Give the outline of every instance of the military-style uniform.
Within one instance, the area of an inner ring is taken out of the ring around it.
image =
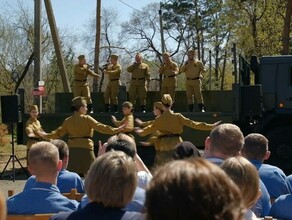
[[[118,100],[117,98],[119,90],[120,83],[121,67],[119,64],[113,65],[114,64],[110,64],[105,72],[108,76],[108,84],[104,93],[105,106],[107,112],[109,110],[110,104],[112,104],[116,113],[117,110]]]
[[[30,117],[26,123],[26,128],[25,128],[27,135],[34,133],[36,136],[36,132],[42,132],[43,130],[39,120],[31,118]],[[40,137],[28,137],[27,144],[27,151],[28,149],[28,152],[32,145],[42,140],[42,138]]]
[[[166,94],[170,94],[171,97],[174,101],[175,99],[175,91],[177,84],[177,79],[176,74],[177,74],[179,70],[177,65],[175,62],[171,61],[170,64],[165,64],[159,68],[159,73],[164,76],[163,77],[161,88],[161,95]]]
[[[73,115],[65,119],[62,125],[54,131],[44,136],[46,138],[50,139],[54,139],[62,137],[68,133],[68,145],[70,149],[70,158],[68,166],[68,170],[75,172],[79,174],[86,174],[91,164],[95,160],[94,149],[94,143],[92,139],[95,130],[101,133],[106,134],[113,135],[119,132],[119,129],[103,124],[97,121],[89,115],[84,115],[77,111],[75,111]],[[77,97],[73,99],[73,106],[79,106],[83,104],[86,104],[82,97]]]
[[[134,104],[135,106],[137,94],[138,95],[142,111],[145,110],[146,102],[146,96],[147,94],[146,81],[149,86],[150,80],[149,66],[147,64],[143,63],[139,64],[135,63],[133,64],[127,68],[127,72],[132,73],[131,80],[131,82],[129,90],[129,98],[130,102]]]
[[[186,82],[186,91],[187,101],[191,111],[191,107],[193,107],[193,95],[195,95],[196,100],[199,105],[200,108],[202,108],[204,103],[201,91],[202,90],[202,86],[201,79],[206,71],[206,70],[202,62],[198,60],[192,60],[194,61],[189,61],[182,66],[180,72],[185,72]]]
[[[91,105],[88,107],[91,108],[92,101],[89,86],[88,79],[88,75],[92,76],[93,77],[99,77],[99,75],[90,70],[88,65],[86,64],[82,65],[79,63],[74,66],[73,75],[74,73],[75,78],[73,86],[73,95],[74,97],[81,96],[86,98],[87,104]],[[85,59],[85,55],[81,55],[77,58],[80,60]]]

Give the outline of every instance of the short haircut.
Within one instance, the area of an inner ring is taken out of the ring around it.
[[[233,124],[225,123],[226,124],[221,124],[217,126],[211,131],[210,136],[211,144],[210,148],[210,152],[219,152],[227,157],[237,156],[241,150],[244,142],[244,137],[239,127]]]
[[[108,141],[107,144],[106,152],[110,150],[118,150],[122,151],[128,155],[129,156],[134,157],[135,153],[137,152],[135,140],[134,142],[133,138],[128,135],[123,133],[119,133],[119,134],[111,136]]]
[[[251,163],[246,159],[243,157],[240,156],[236,157],[232,157],[225,160],[221,165],[221,167],[228,175],[238,186],[241,191],[243,200],[246,209],[247,208],[251,208],[253,204],[257,201],[258,197],[259,189],[259,177],[258,172],[253,164]]]
[[[175,148],[175,150],[173,154],[173,158],[176,159],[193,158],[197,157],[201,157],[199,150],[195,147],[195,145],[188,141],[185,141],[178,143]]]
[[[222,169],[202,158],[197,158],[192,160],[177,160],[169,162],[157,169],[153,176],[146,191],[146,199],[147,219],[156,220],[166,219],[171,220],[178,220],[199,219],[201,220],[218,219],[232,220],[239,219],[243,216],[244,210],[239,189]]]
[[[6,216],[7,212],[6,202],[2,193],[0,191],[0,220],[6,220]]]
[[[126,204],[132,200],[137,184],[137,173],[135,163],[133,159],[122,152],[118,151],[111,151],[97,158],[93,163],[90,168],[87,176],[85,182],[85,191],[88,196],[91,200],[102,204],[106,207],[123,208]]]
[[[58,171],[59,155],[58,148],[50,142],[43,141],[32,145],[32,146],[29,151],[28,156],[29,166],[33,168],[34,171],[36,176],[40,175],[41,176],[49,174],[51,175],[57,173]]]
[[[57,147],[59,152],[59,159],[62,160],[66,157],[64,156],[69,156],[69,149],[67,143],[64,141],[59,139],[55,139],[49,142],[51,143]]]
[[[264,136],[260,134],[256,133],[252,133],[248,135],[247,135],[244,140],[244,143],[242,151],[243,155],[248,159],[261,160],[263,160],[268,150],[268,143],[269,143],[268,139]]]

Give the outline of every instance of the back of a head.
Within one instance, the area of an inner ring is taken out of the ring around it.
[[[59,155],[58,148],[54,145],[53,144],[48,142],[42,141],[32,145],[28,154],[28,157],[29,165],[34,172],[34,175],[39,176],[54,175],[58,173]]]
[[[259,191],[259,176],[257,171],[254,165],[252,164],[246,159],[243,157],[239,156],[237,157],[232,157],[225,160],[221,165],[221,167],[228,175],[238,186],[241,191],[243,199],[244,204],[246,208],[250,208],[256,201],[258,199]]]
[[[186,220],[190,219],[211,220],[219,219],[232,220],[237,220],[242,219],[244,209],[242,203],[241,196],[238,188],[222,169],[215,165],[201,158],[193,160],[178,160],[172,161],[158,168],[154,174],[152,179],[146,191],[146,196],[147,220],[159,220],[163,219],[172,220]]]
[[[6,206],[6,202],[4,198],[4,197],[0,191],[0,220],[5,220],[6,218],[7,209]]]
[[[237,156],[241,150],[244,142],[244,137],[239,127],[233,124],[225,123],[226,124],[221,124],[217,126],[211,131],[210,136],[211,145],[210,148],[210,152],[217,152],[227,157]]]
[[[94,201],[102,204],[106,207],[122,208],[123,207],[132,200],[137,184],[137,173],[135,164],[133,158],[129,157],[125,153],[118,151],[111,151],[97,158],[93,163],[90,168],[87,176],[85,182],[85,191],[91,201]]]
[[[51,143],[57,147],[59,152],[59,159],[62,160],[64,159],[64,157],[69,155],[69,149],[67,143],[64,141],[59,139],[55,139],[49,142]]]
[[[184,141],[179,143],[178,143],[175,148],[175,152],[173,154],[173,158],[176,159],[181,159],[190,158],[201,157],[199,150],[190,142],[188,141]]]
[[[244,144],[242,149],[242,153],[247,159],[251,159],[263,161],[268,150],[268,141],[266,137],[260,134],[256,133],[252,133],[248,135],[247,135],[244,140]]]
[[[116,135],[111,137],[107,143],[106,152],[113,150],[116,151],[121,151],[133,158],[135,158],[134,157],[136,153],[136,147],[135,143],[131,137],[125,134],[121,134],[123,133]]]

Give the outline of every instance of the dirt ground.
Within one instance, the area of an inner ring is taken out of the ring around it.
[[[7,144],[4,146],[0,146],[0,175],[2,175],[0,179],[0,190],[3,195],[7,197],[8,193],[8,190],[14,190],[14,194],[21,192],[26,181],[28,177],[27,176],[17,161],[15,160],[14,165],[15,163],[15,181],[13,181],[13,158],[12,156],[10,162],[9,160],[12,153],[12,146],[11,144]],[[17,158],[23,167],[26,167],[26,146],[24,145],[20,145],[14,144],[15,154]],[[6,165],[8,161],[9,161],[8,165],[4,173],[3,170]]]

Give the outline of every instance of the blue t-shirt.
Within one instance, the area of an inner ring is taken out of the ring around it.
[[[291,209],[292,205],[292,195],[290,194],[286,195],[283,195],[279,197],[273,202],[269,215],[275,217],[273,218],[281,219],[285,219],[292,220],[292,213]]]
[[[35,214],[54,213],[72,211],[76,210],[78,206],[78,202],[74,200],[71,200],[62,195],[56,185],[42,182],[35,182],[34,186],[28,190],[22,192],[7,199],[7,204],[8,214]]]
[[[82,193],[84,193],[84,184],[82,180],[79,175],[73,172],[69,172],[68,170],[63,169],[59,172],[57,180],[57,186],[59,189],[61,193],[69,193],[73,187],[74,188],[77,189],[77,192]],[[27,181],[24,187],[23,191],[25,191],[33,187],[36,181],[36,180],[35,176],[31,176]]]

